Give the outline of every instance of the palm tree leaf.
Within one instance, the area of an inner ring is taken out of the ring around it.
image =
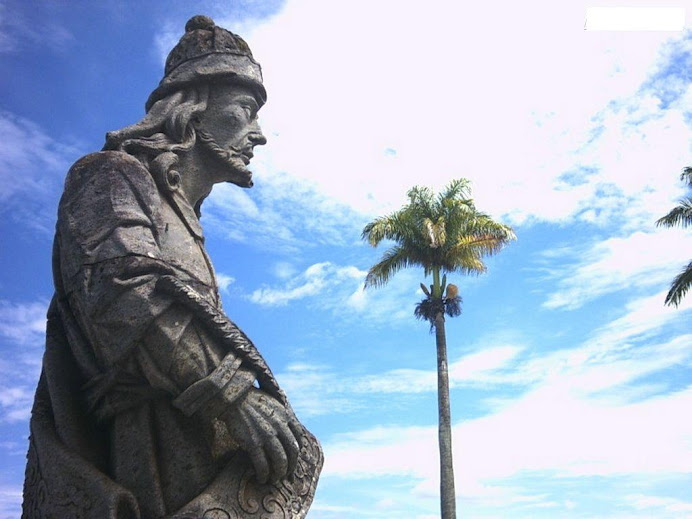
[[[444,205],[448,201],[458,199],[466,199],[470,193],[470,180],[463,178],[453,180],[447,185],[443,191],[439,193],[437,201],[440,206]]]
[[[676,308],[692,285],[692,260],[688,265],[672,282],[671,287],[666,297],[665,302],[666,305],[674,305]]]
[[[391,248],[385,252],[381,260],[370,268],[366,276],[364,288],[375,286],[383,286],[388,282],[391,276],[403,268],[414,266],[424,266],[414,252],[408,250],[404,247],[398,245]]]
[[[672,209],[668,214],[656,221],[656,226],[674,227],[679,225],[685,227],[692,225],[692,198],[686,198],[679,201],[679,205]]]
[[[451,256],[460,253],[465,249],[475,251],[484,256],[491,256],[502,250],[507,243],[507,240],[490,235],[482,235],[480,236],[463,236],[458,239],[456,244],[449,251]]]
[[[445,312],[448,316],[453,317],[458,317],[461,313],[461,307],[462,299],[459,295],[454,297],[446,298],[444,301]]]

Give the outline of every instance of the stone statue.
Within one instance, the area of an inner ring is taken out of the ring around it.
[[[147,115],[137,124],[109,133],[103,151],[83,157],[69,170],[59,208],[53,256],[55,293],[49,309],[43,369],[33,406],[23,509],[23,518],[174,519],[304,518],[311,504],[323,458],[318,441],[300,424],[267,365],[250,340],[222,311],[217,284],[199,223],[200,207],[215,183],[230,182],[242,187],[252,187],[252,174],[247,168],[255,146],[266,144],[256,117],[266,98],[260,69],[245,41],[203,16],[195,16],[186,24],[186,33],[167,58],[164,78],[146,102]]]

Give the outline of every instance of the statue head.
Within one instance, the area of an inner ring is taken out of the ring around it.
[[[167,57],[163,78],[146,103],[147,114],[141,121],[133,125],[107,134],[105,149],[125,151],[134,155],[149,167],[169,170],[180,161],[185,162],[191,174],[205,174],[211,183],[228,181],[243,187],[252,187],[252,180],[247,165],[252,157],[254,146],[266,143],[257,120],[257,112],[266,100],[260,65],[255,61],[247,44],[242,38],[214,24],[213,20],[205,16],[195,16],[187,22],[184,35]]]

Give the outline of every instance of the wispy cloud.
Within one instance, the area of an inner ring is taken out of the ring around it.
[[[19,223],[51,233],[55,216],[55,209],[65,173],[71,164],[80,154],[77,145],[60,143],[46,134],[42,128],[31,121],[0,109],[0,128],[3,138],[0,142],[0,211]]]
[[[27,303],[16,303],[0,300],[0,335],[5,337],[16,343],[24,345],[41,343],[45,334],[46,322],[46,314],[48,306],[47,301],[39,301]]]
[[[550,278],[542,277],[541,282],[552,279],[557,280],[557,290],[548,296],[543,304],[544,308],[573,310],[582,306],[594,299],[609,293],[624,290],[636,292],[643,288],[667,286],[687,260],[687,256],[680,251],[692,250],[692,235],[681,230],[676,229],[657,232],[638,231],[623,237],[613,237],[585,246],[562,249],[561,251],[549,251],[543,257],[551,273]],[[550,264],[557,264],[556,259],[561,266],[550,268]]]
[[[366,273],[353,266],[338,266],[328,262],[312,264],[301,274],[289,280],[283,288],[275,288],[266,286],[254,291],[249,297],[252,302],[266,306],[277,306],[286,305],[291,301],[320,295],[323,299],[327,296],[334,299],[338,298],[338,291],[342,288],[341,284],[347,284],[346,290],[351,291],[355,288],[361,287]]]
[[[8,387],[3,384],[0,388],[0,421],[13,423],[16,422],[26,422],[29,420],[31,407],[33,400],[35,389],[26,385],[20,386]]]
[[[300,417],[309,417],[332,414],[332,413],[341,414],[352,412],[363,407],[363,403],[334,387],[333,383],[339,383],[339,377],[330,366],[302,363],[295,363],[288,366],[283,373],[278,373],[277,377],[290,399],[292,405]]]
[[[692,305],[690,298],[684,299],[677,308],[662,305],[667,291],[663,291],[653,295],[632,300],[625,305],[625,312],[622,316],[598,329],[595,333],[594,342],[610,347],[627,344],[644,339],[649,339],[667,327],[675,330],[675,324],[680,324],[682,330],[691,313]]]
[[[626,497],[629,502],[631,507],[641,510],[645,510],[651,513],[658,511],[680,514],[687,513],[692,513],[692,502],[685,501],[669,497],[665,497],[641,494],[633,494]]]
[[[381,397],[385,398],[389,395],[407,395],[426,393],[431,393],[437,390],[437,374],[435,370],[412,369],[394,369],[372,374],[348,375],[339,372],[329,365],[318,365],[307,363],[293,363],[277,376],[290,396],[294,406],[299,412],[307,416],[350,413],[367,407],[373,398]],[[499,380],[507,381],[501,374],[511,366],[515,365],[515,358],[522,349],[514,346],[497,346],[462,356],[449,364],[450,384],[453,388],[481,384],[497,384]]]
[[[19,486],[14,486],[2,485],[0,488],[0,517],[3,519],[11,519],[21,516],[22,488]]]
[[[338,265],[331,262],[320,262],[309,266],[301,272],[296,272],[296,266],[282,261],[277,275],[284,278],[282,283],[275,285],[266,284],[255,290],[247,296],[254,303],[265,306],[283,306],[299,301],[308,306],[318,306],[322,310],[331,312],[342,319],[347,320],[357,317],[361,325],[365,323],[398,324],[405,320],[412,322],[413,306],[422,296],[417,286],[421,272],[403,271],[399,273],[383,288],[363,290],[366,271],[352,265]]]
[[[0,300],[0,343],[3,347],[3,355],[0,361],[0,421],[14,423],[28,420],[35,389],[41,366],[41,360],[45,334],[47,301],[38,301],[27,303],[16,303]]]
[[[523,348],[511,345],[490,347],[486,346],[483,350],[464,355],[448,364],[450,387],[458,387],[477,384],[496,383],[503,372],[510,367],[516,366],[516,361]],[[407,369],[396,369],[381,373],[348,379],[347,387],[355,393],[371,394],[376,393],[420,393],[437,391],[437,372],[433,370]]]
[[[223,273],[217,272],[216,277],[220,290],[227,292],[229,288],[235,281],[234,277]]]
[[[273,173],[260,163],[252,168],[256,171],[256,186],[249,191],[230,185],[217,186],[203,208],[203,223],[208,231],[232,240],[275,253],[293,253],[319,245],[350,245],[359,234],[365,219],[344,205],[329,199],[308,182],[301,182],[283,173]]]
[[[39,47],[44,51],[54,52],[66,49],[76,38],[63,26],[46,17],[41,18],[37,17],[27,18],[22,11],[10,2],[2,1],[0,5],[0,53],[18,52],[29,46],[34,47]]]

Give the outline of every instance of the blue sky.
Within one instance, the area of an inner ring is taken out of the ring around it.
[[[477,206],[515,228],[519,240],[488,262],[490,272],[478,278],[450,277],[464,296],[463,315],[447,322],[458,508],[467,518],[692,518],[692,360],[691,297],[676,310],[662,306],[669,282],[692,257],[690,230],[656,229],[654,223],[686,193],[678,175],[690,162],[692,124],[692,31],[584,31],[586,4],[578,0],[481,3],[312,0],[209,2],[49,2],[0,0],[0,518],[18,517],[30,409],[42,355],[45,312],[52,293],[50,251],[57,204],[66,170],[79,156],[102,148],[104,133],[139,120],[145,100],[162,76],[164,59],[190,16],[203,13],[244,36],[264,69],[269,101],[259,114],[269,145],[256,149],[253,190],[220,185],[202,209],[208,247],[223,286],[224,307],[261,349],[303,420],[324,445],[326,460],[311,519],[432,518],[438,515],[434,336],[412,316],[423,272],[403,271],[384,289],[362,292],[363,275],[382,253],[359,241],[364,223],[403,204],[406,190],[417,183],[439,189],[454,177],[470,178]]]

